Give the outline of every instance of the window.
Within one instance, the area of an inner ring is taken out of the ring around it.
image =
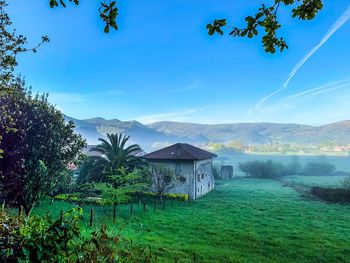
[[[166,183],[170,183],[171,181],[171,176],[164,176],[164,180]]]
[[[204,173],[201,174],[201,179],[204,179]]]
[[[200,173],[198,173],[197,177],[198,177],[197,179],[198,183],[201,179]]]
[[[186,177],[182,176],[180,176],[179,181],[183,183],[187,182],[186,181]]]

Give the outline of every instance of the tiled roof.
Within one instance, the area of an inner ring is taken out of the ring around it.
[[[218,156],[214,154],[196,147],[189,144],[183,143],[178,143],[148,154],[144,155],[144,158],[151,160],[201,160],[210,159]]]

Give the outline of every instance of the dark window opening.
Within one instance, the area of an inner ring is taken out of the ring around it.
[[[170,183],[171,181],[171,176],[166,176],[165,175],[164,180],[166,183]]]
[[[181,176],[179,179],[179,181],[183,183],[186,182],[186,177]]]

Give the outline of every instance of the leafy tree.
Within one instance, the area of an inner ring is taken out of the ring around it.
[[[242,28],[228,25],[226,18],[220,19],[216,19],[211,23],[207,24],[207,28],[209,35],[213,35],[216,33],[222,35],[227,32],[230,36],[239,37],[245,37],[252,38],[258,35],[259,31],[263,31],[262,43],[266,52],[275,53],[277,48],[281,51],[289,47],[283,38],[278,36],[277,32],[282,26],[279,21],[278,12],[282,6],[286,6],[288,8],[293,5],[295,6],[291,8],[291,16],[300,20],[312,20],[319,12],[323,7],[323,0],[274,0],[272,4],[265,4],[269,1],[260,1],[263,2],[255,14],[245,17],[246,26]],[[118,13],[118,9],[116,6],[116,1],[103,1],[99,9],[100,16],[106,25],[104,31],[108,34],[110,27],[111,27],[118,31],[116,20]],[[51,7],[66,6],[65,1],[61,0],[49,0],[50,5]],[[79,4],[79,0],[68,0],[77,5]]]
[[[102,20],[105,24],[104,31],[105,33],[109,33],[111,27],[112,28],[118,31],[118,26],[116,22],[116,19],[118,15],[118,9],[116,6],[116,1],[102,1],[104,2],[100,2],[100,6],[98,10],[99,11],[99,15]],[[49,0],[49,4],[51,8],[60,7],[58,6],[66,7],[66,3],[68,1],[61,0]],[[71,2],[76,5],[79,5],[79,0],[67,0]]]
[[[81,168],[78,180],[79,183],[90,182],[106,182],[108,176],[112,176],[117,174],[120,168],[126,168],[129,172],[136,168],[141,168],[144,164],[143,159],[134,155],[142,150],[139,145],[135,144],[127,146],[130,137],[123,134],[107,134],[107,140],[99,137],[100,144],[90,150],[100,154],[100,156],[91,156],[86,159]]]
[[[15,30],[12,27],[12,23],[8,15],[5,10],[7,5],[5,1],[0,0],[0,91],[10,87],[13,79],[14,80],[13,71],[17,63],[16,57],[19,53],[28,51],[37,52],[37,49],[44,43],[49,41],[48,36],[43,36],[41,42],[37,46],[30,48],[26,47],[27,41],[26,37],[22,35],[17,35]]]
[[[60,194],[73,192],[75,187],[74,177],[74,173],[72,170],[68,169],[64,169],[60,174],[60,179],[53,190],[49,195],[49,196],[54,197]]]
[[[79,161],[81,157],[81,150],[87,145],[81,136],[74,133],[74,126],[73,122],[66,123],[62,113],[47,101],[47,94],[33,96],[30,90],[26,89],[23,82],[18,81],[8,92],[0,93],[0,135],[2,138],[2,148],[4,152],[0,162],[0,182],[4,187],[4,195],[7,202],[11,202],[24,208],[27,215],[32,209],[42,198],[50,193],[56,186],[62,177],[62,172],[67,168],[70,163]]]
[[[294,157],[293,155],[291,162],[287,165],[286,166],[286,171],[288,175],[296,175],[301,173],[302,171],[302,165],[300,163],[299,157],[295,155]]]
[[[245,176],[260,178],[278,178],[282,176],[286,175],[286,170],[283,164],[274,162],[272,160],[262,161],[255,160],[253,161],[249,161],[244,163],[240,163],[239,165],[239,169],[247,175]]]
[[[341,183],[343,187],[344,188],[350,190],[350,176],[345,177],[342,181],[341,179]]]
[[[144,190],[148,187],[149,183],[148,177],[144,175],[147,174],[142,170],[135,169],[134,171],[130,172],[125,168],[121,168],[116,175],[109,176],[106,183],[95,184],[96,189],[97,189],[101,192],[101,196],[105,203],[114,204],[124,203],[130,200],[135,193],[140,192]]]
[[[314,176],[320,176],[329,175],[333,173],[336,170],[334,165],[329,163],[323,162],[310,162],[305,165],[304,172],[305,175]]]
[[[262,43],[266,52],[275,53],[278,48],[281,52],[288,47],[283,37],[277,37],[277,31],[283,26],[279,23],[278,12],[281,6],[288,6],[294,5],[291,11],[293,18],[297,18],[300,20],[312,20],[323,7],[323,0],[274,0],[272,5],[267,5],[262,3],[256,14],[245,17],[246,26],[242,28],[227,25],[227,19],[217,19],[207,25],[209,35],[217,34],[222,35],[227,31],[230,36],[239,37],[245,37],[252,38],[258,35],[260,31],[264,31],[264,35],[262,38]]]
[[[179,175],[172,170],[167,167],[163,165],[157,164],[150,164],[149,169],[151,176],[151,189],[160,199],[162,203],[163,199],[163,198],[166,193],[177,185],[179,177]]]
[[[26,38],[22,35],[17,35],[15,30],[11,28],[12,23],[8,15],[5,10],[7,5],[5,1],[0,0],[0,96],[10,91],[14,85],[17,85],[18,80],[15,78],[13,72],[16,65],[17,67],[17,61],[16,57],[19,53],[29,51],[36,52],[39,47],[44,43],[49,41],[48,36],[43,36],[41,42],[37,46],[30,48],[26,47],[27,42]],[[4,109],[5,105],[0,103],[0,109],[3,115],[0,118],[1,119],[0,126],[8,132],[15,131],[13,124],[11,116],[5,116],[6,112]],[[1,145],[2,141],[2,137],[0,133],[0,158],[2,158],[3,150]],[[7,122],[2,121],[7,117]]]

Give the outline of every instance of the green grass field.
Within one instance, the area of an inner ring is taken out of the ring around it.
[[[160,262],[193,262],[195,257],[197,262],[350,262],[350,206],[329,204],[312,200],[303,199],[291,188],[281,186],[280,182],[264,179],[254,179],[241,178],[230,181],[219,182],[215,190],[204,197],[194,202],[175,204],[173,208],[169,207],[154,213],[150,206],[145,214],[139,205],[134,205],[134,216],[129,220],[129,207],[118,207],[118,224],[113,224],[111,220],[112,207],[95,207],[95,227],[102,223],[107,223],[111,232],[119,231],[120,227],[124,225],[122,232],[124,236],[130,237],[145,245],[150,245],[158,256]],[[56,201],[52,206],[47,203],[36,209],[35,213],[43,214],[48,211],[54,216],[59,216],[60,209],[68,209],[71,205]],[[85,207],[86,219],[82,223],[86,234],[92,230],[87,227],[89,210],[92,206]]]
[[[342,186],[341,181],[345,179],[348,176],[306,176],[294,175],[292,176],[288,176],[284,177],[284,180],[291,182],[297,183],[303,185],[307,187],[311,187],[315,186],[326,187],[336,188]]]

